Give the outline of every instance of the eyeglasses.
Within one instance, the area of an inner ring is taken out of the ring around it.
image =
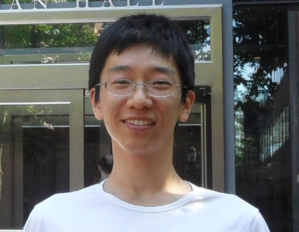
[[[170,96],[174,94],[177,88],[187,88],[186,86],[176,85],[175,81],[162,79],[152,80],[145,83],[135,83],[131,80],[127,79],[117,79],[115,80],[110,80],[106,82],[95,85],[95,87],[100,86],[105,86],[106,90],[112,95],[117,96],[128,96],[132,94],[135,90],[137,85],[143,86],[146,88],[145,89],[150,96],[157,97],[166,97]]]

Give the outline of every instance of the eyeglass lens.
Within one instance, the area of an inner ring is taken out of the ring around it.
[[[156,96],[166,96],[170,95],[174,93],[176,89],[176,87],[175,83],[171,80],[154,80],[144,83],[137,83],[137,84],[130,80],[126,79],[121,79],[119,80],[112,80],[108,81],[106,87],[108,92],[109,92],[114,95],[123,96],[124,96],[132,94],[139,85],[144,86],[149,95]]]

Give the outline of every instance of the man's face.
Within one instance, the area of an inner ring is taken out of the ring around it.
[[[178,120],[186,121],[191,110],[194,100],[194,92],[188,91],[186,102],[183,104],[181,100],[182,88],[177,88],[174,94],[167,97],[154,97],[149,95],[144,86],[137,85],[133,93],[128,96],[116,96],[112,95],[106,90],[104,86],[101,86],[99,102],[95,103],[95,89],[91,90],[91,99],[95,116],[99,120],[104,120],[105,125],[112,139],[113,146],[121,148],[128,152],[140,154],[149,152],[150,153],[156,150],[167,149],[173,145],[174,132],[174,128]],[[135,83],[145,83],[152,80],[171,80],[177,85],[181,85],[178,69],[172,60],[164,58],[158,53],[153,51],[151,47],[145,46],[138,46],[127,49],[119,55],[112,53],[108,58],[101,74],[101,83],[108,81],[127,78]]]

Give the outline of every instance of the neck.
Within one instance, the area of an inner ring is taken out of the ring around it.
[[[161,152],[161,148],[159,153],[155,151],[151,151],[151,154],[146,154],[143,150],[142,154],[134,154],[127,152],[116,145],[113,146],[114,164],[113,170],[105,185],[105,191],[110,193],[123,200],[133,203],[137,203],[144,205],[145,200],[149,204],[154,205],[158,202],[160,203],[158,204],[165,203],[166,194],[168,196],[168,200],[171,201],[176,200],[173,198],[179,198],[190,191],[190,186],[179,177],[175,171],[172,162],[172,148]]]

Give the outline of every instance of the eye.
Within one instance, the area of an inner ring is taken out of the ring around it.
[[[167,80],[154,80],[150,82],[149,85],[155,88],[168,88],[172,86],[174,84],[171,81]]]
[[[131,85],[132,83],[130,80],[126,79],[116,79],[118,80],[113,80],[109,83],[112,85]]]

